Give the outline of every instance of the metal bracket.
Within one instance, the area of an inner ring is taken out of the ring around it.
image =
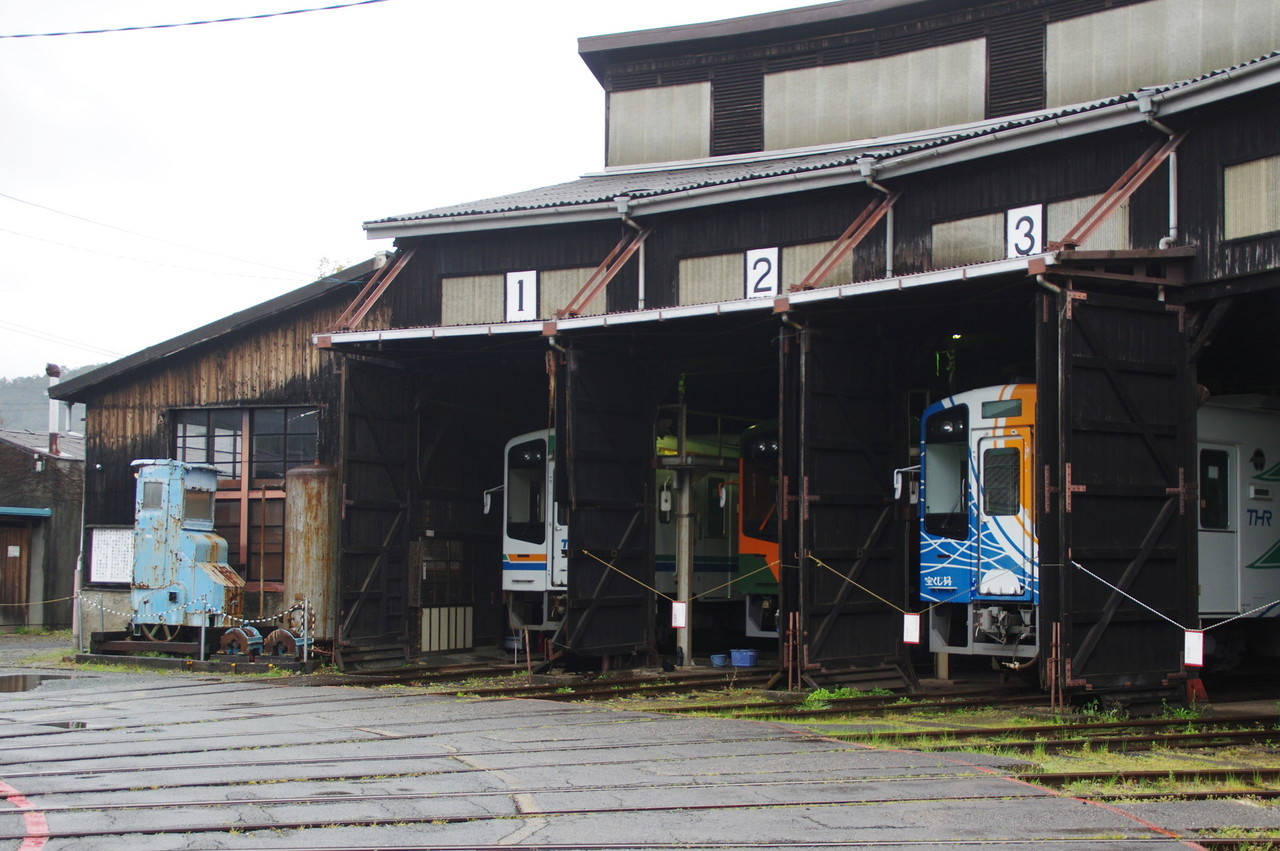
[[[1068,320],[1072,319],[1074,311],[1073,307],[1076,301],[1088,301],[1089,295],[1087,292],[1076,290],[1066,290],[1067,302],[1065,306],[1065,313]]]
[[[1072,498],[1073,494],[1087,492],[1087,485],[1072,484],[1072,463],[1068,461],[1065,465],[1065,485],[1064,489],[1065,497],[1065,513],[1069,514],[1073,511]]]
[[[643,228],[637,232],[629,233],[622,238],[596,269],[564,308],[556,311],[556,318],[577,316],[581,314],[625,265],[633,254],[637,251],[651,232],[653,228]]]
[[[1046,248],[1052,252],[1066,248],[1074,248],[1082,243],[1125,201],[1132,195],[1177,148],[1186,135],[1185,130],[1167,139],[1156,142],[1135,161],[1086,213],[1076,225],[1069,230],[1062,240],[1049,243]]]
[[[416,250],[410,248],[397,253],[395,260],[377,270],[346,310],[342,313],[329,329],[330,334],[351,330],[358,326],[363,319],[374,306],[391,283],[407,264]]]
[[[889,211],[902,192],[896,191],[887,195],[875,198],[855,219],[801,281],[791,287],[790,292],[813,289],[819,286],[841,260],[850,255],[860,242]]]
[[[1186,471],[1184,467],[1178,467],[1178,479],[1179,483],[1177,487],[1170,487],[1165,490],[1166,495],[1179,497],[1179,515],[1185,515],[1187,503],[1191,496],[1192,492],[1196,490],[1195,485],[1188,485],[1186,478]]]

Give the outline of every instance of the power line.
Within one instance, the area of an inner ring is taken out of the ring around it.
[[[70,249],[126,261],[135,262],[201,274],[225,275],[258,280],[287,281],[292,281],[296,283],[297,277],[286,278],[275,276],[256,275],[238,272],[200,269],[107,252],[83,247],[44,238],[6,228],[0,226],[0,232]],[[302,276],[302,272],[295,275]]]
[[[27,336],[74,347],[84,351],[93,352],[115,358],[122,357],[119,353],[106,349],[33,329],[4,320],[0,320],[0,326]]]
[[[192,246],[101,222],[4,193],[0,192],[0,197],[90,224],[119,232],[169,245],[247,264],[259,266],[296,275],[305,275],[296,270],[279,267],[222,253],[208,249]]]
[[[356,0],[355,2],[261,14],[217,19],[201,20],[175,23],[73,31],[12,34],[0,35],[0,38],[34,38],[99,34],[174,28],[263,19],[340,9],[386,2],[386,0]]]

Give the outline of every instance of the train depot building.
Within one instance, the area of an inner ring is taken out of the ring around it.
[[[515,630],[539,655],[645,665],[659,656],[690,662],[755,648],[793,684],[887,669],[906,682],[938,652],[986,657],[1065,693],[1181,690],[1193,631],[1278,600],[1274,495],[1280,438],[1267,414],[1280,386],[1274,328],[1280,313],[1280,21],[1270,0],[1239,0],[1227,9],[1195,0],[1012,0],[1005,2],[847,0],[726,21],[581,39],[580,53],[607,93],[606,168],[569,183],[364,223],[370,237],[395,237],[395,253],[345,304],[288,320],[295,360],[267,379],[254,356],[271,334],[209,350],[207,380],[227,390],[203,395],[154,358],[130,384],[110,375],[69,380],[55,394],[89,404],[87,525],[127,525],[128,462],[143,456],[201,460],[184,422],[241,412],[241,453],[260,410],[316,409],[312,459],[336,470],[340,521],[311,528],[331,542],[335,647],[408,646],[413,653],[496,644]],[[1211,656],[1280,651],[1265,620],[1253,614],[1202,635]],[[252,564],[258,485],[240,472],[239,558],[261,590],[271,567]],[[1198,445],[1202,409],[1214,406],[1257,411],[1256,423]],[[1022,560],[1000,573],[982,566],[995,549]]]

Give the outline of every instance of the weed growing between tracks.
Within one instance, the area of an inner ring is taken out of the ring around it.
[[[685,712],[780,723],[804,733],[881,748],[989,754],[1027,765],[1019,773],[1034,781],[1036,775],[1091,773],[1103,778],[1080,780],[1062,787],[1067,794],[1118,801],[1177,799],[1221,796],[1237,800],[1246,795],[1259,807],[1280,807],[1280,778],[1266,773],[1280,771],[1280,733],[1267,742],[1266,730],[1276,725],[1253,724],[1265,741],[1242,744],[1197,742],[1193,747],[1158,742],[1130,744],[1115,740],[1145,729],[1125,729],[1129,721],[1121,710],[1089,704],[1074,712],[1056,713],[1040,708],[1011,708],[996,706],[966,706],[947,709],[913,708],[911,698],[884,702],[871,709],[832,710],[833,701],[871,695],[844,689],[833,691],[821,689],[788,707],[771,704],[769,710],[753,710],[752,704],[764,704],[778,696],[749,690],[723,691],[606,701],[619,708]],[[1160,719],[1172,723],[1156,728],[1160,733],[1200,734],[1212,729],[1213,715],[1201,708],[1166,705]],[[1232,770],[1226,779],[1197,779],[1188,771],[1219,772]],[[1083,725],[1103,725],[1089,733],[1078,729]],[[1112,741],[1088,741],[1089,735],[1106,736]],[[828,712],[817,718],[803,714],[816,710]],[[1148,772],[1139,779],[1129,779],[1137,772]]]

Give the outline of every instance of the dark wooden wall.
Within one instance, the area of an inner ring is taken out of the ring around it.
[[[327,328],[346,306],[352,294],[344,289],[288,314],[269,317],[252,329],[228,335],[169,357],[153,368],[139,370],[109,384],[86,400],[86,524],[131,525],[134,511],[134,481],[130,464],[134,459],[172,457],[173,433],[169,413],[173,408],[311,405],[320,407],[319,452],[323,463],[336,464],[339,433],[337,394],[337,354],[314,347],[310,335]]]

